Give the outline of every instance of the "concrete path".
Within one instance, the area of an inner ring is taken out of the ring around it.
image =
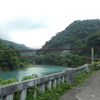
[[[88,78],[82,83],[70,90],[63,95],[59,100],[100,100],[100,71],[97,71],[95,72]]]

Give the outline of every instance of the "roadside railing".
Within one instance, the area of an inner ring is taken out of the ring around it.
[[[84,71],[89,71],[91,67],[91,65],[85,64],[86,65],[76,68],[68,68],[64,70],[61,72],[45,76],[36,78],[23,81],[21,81],[14,83],[9,84],[0,86],[0,94],[1,100],[14,100],[14,94],[19,91],[20,91],[19,98],[19,100],[25,100],[27,96],[27,90],[31,87],[35,86],[37,87],[39,91],[44,92],[45,92],[45,89],[47,85],[48,89],[51,89],[52,87],[52,85],[55,89],[58,83],[59,85],[62,81],[63,84],[65,81],[65,80],[70,84],[72,84],[74,81],[74,77],[75,75]],[[38,92],[35,88],[33,95],[34,98],[36,98]]]

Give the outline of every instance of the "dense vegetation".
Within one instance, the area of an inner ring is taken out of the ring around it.
[[[43,49],[54,49],[71,48],[84,48],[89,47],[100,46],[100,20],[96,19],[94,20],[87,20],[79,21],[81,20],[75,21],[69,25],[66,29],[56,34],[56,36],[52,37],[49,41],[48,40],[42,48]],[[85,59],[84,61],[84,56],[87,57],[91,57],[91,50],[64,50],[62,51],[39,51],[38,50],[37,55],[39,55],[41,56],[36,58],[36,63],[43,64],[55,65],[59,65],[73,67],[83,65],[81,64],[85,63],[89,62],[88,63],[91,61],[89,60],[88,59],[87,62],[85,62],[86,60]],[[95,50],[95,57],[100,57],[100,52],[99,50]],[[56,53],[54,54],[52,56],[52,53]],[[68,54],[69,53],[71,54]]]
[[[0,40],[2,40],[2,43],[9,46],[13,46],[15,49],[18,49],[18,50],[29,50],[33,48],[28,47],[23,44],[18,44],[18,43],[15,43],[11,41],[8,41],[8,40],[3,40],[3,39],[0,39]],[[21,54],[23,54],[23,55],[31,55],[31,54],[34,54],[35,52],[23,52]],[[34,49],[34,48],[33,49]]]
[[[81,20],[75,21],[72,23],[64,30],[56,34],[56,36],[52,37],[49,41],[48,40],[42,48],[43,49],[50,49],[57,48],[55,49],[60,48],[80,48],[90,46],[99,46],[100,44],[99,45],[100,40],[98,36],[99,34],[100,36],[100,20],[98,19],[94,19],[96,20],[87,20],[79,21]],[[88,53],[87,54],[90,52],[87,53],[87,51],[81,51],[83,50],[77,51],[74,50],[69,52],[73,54],[77,54],[82,55]],[[46,51],[42,52],[44,51],[40,52],[36,52],[38,53],[36,54],[43,55],[47,53],[51,53],[52,52],[60,54],[63,52],[61,51],[49,51],[51,52]]]
[[[15,50],[15,48],[11,46],[7,46],[3,44],[1,40],[0,41],[0,71],[5,71],[17,69],[23,68],[27,65],[29,64],[29,59],[27,57],[23,56],[19,53],[15,52],[9,53],[5,53],[2,51],[7,50]]]
[[[14,43],[14,42],[6,40],[1,39],[3,44],[8,45],[10,45],[17,49],[22,50],[26,50],[30,48],[27,47],[23,44]]]
[[[4,79],[0,78],[0,86],[3,85],[9,84],[12,83],[18,82],[19,80],[13,78],[9,79]],[[25,76],[20,80],[22,81],[30,79],[37,78],[39,76],[35,74],[31,74],[33,75]]]
[[[35,58],[35,62],[36,64],[47,65],[55,65],[59,66],[72,67],[77,67],[83,65],[85,62],[85,57],[84,57],[77,55],[69,54],[67,53],[63,56],[53,53],[49,54],[47,54],[43,56],[40,56]]]

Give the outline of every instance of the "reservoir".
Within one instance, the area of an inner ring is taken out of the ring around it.
[[[37,74],[38,76],[38,77],[47,75],[55,73],[60,72],[64,69],[68,68],[69,67],[55,66],[41,65],[35,65],[36,67],[27,68],[25,69],[21,69],[10,71],[4,72],[0,72],[0,78],[5,79],[15,78],[19,80],[21,80],[23,76],[29,76],[27,75]]]

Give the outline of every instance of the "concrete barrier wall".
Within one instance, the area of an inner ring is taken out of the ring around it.
[[[55,89],[56,87],[56,85],[62,82],[63,83],[64,83],[66,79],[70,85],[71,84],[75,81],[74,80],[75,75],[84,71],[89,71],[91,66],[92,65],[85,64],[87,65],[81,66],[83,67],[73,68],[68,68],[64,70],[61,72],[45,76],[37,78],[27,80],[14,83],[6,85],[4,85],[0,86],[0,96],[2,99],[0,100],[14,100],[13,97],[14,93],[20,91],[21,91],[19,100],[25,100],[25,99],[27,95],[27,89],[33,86],[37,86],[39,91],[44,92],[45,92],[45,87],[47,86],[50,90],[52,85]],[[36,98],[37,93],[36,89],[33,94],[34,98]]]

